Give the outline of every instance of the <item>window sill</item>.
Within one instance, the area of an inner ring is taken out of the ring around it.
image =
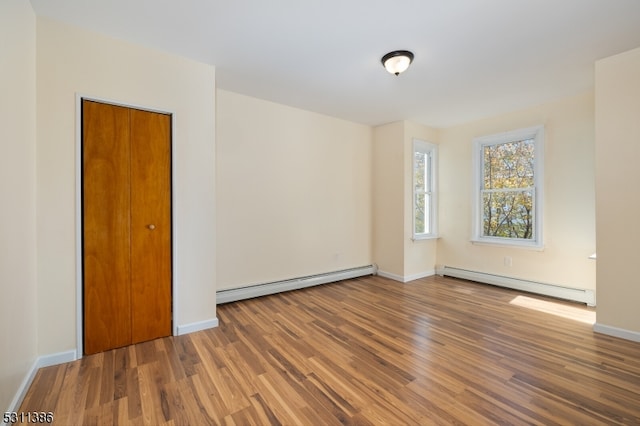
[[[542,244],[504,241],[492,240],[484,240],[474,239],[470,241],[473,245],[485,246],[489,246],[511,248],[522,249],[536,251],[544,251],[544,245]]]
[[[437,235],[429,235],[427,236],[413,236],[413,237],[409,239],[414,242],[417,242],[431,240],[436,240],[441,238]]]

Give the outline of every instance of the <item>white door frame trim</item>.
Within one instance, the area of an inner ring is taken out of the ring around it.
[[[172,335],[178,335],[176,317],[177,319],[178,294],[175,284],[176,259],[175,244],[177,232],[173,215],[173,207],[175,199],[175,155],[175,112],[165,109],[161,110],[110,99],[76,93],[76,125],[75,158],[76,190],[75,199],[76,261],[76,353],[78,359],[83,357],[83,276],[82,245],[83,241],[82,224],[82,117],[82,100],[88,100],[147,111],[171,115],[171,197],[172,257]]]

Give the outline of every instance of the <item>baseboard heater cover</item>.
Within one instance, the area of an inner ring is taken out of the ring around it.
[[[374,265],[365,266],[326,273],[267,283],[249,286],[235,289],[223,290],[216,292],[216,300],[217,304],[227,303],[276,293],[304,288],[363,276],[376,274],[378,268]]]
[[[437,274],[443,276],[449,276],[498,286],[538,294],[549,296],[561,299],[584,303],[589,306],[596,306],[595,294],[593,290],[582,289],[566,287],[503,276],[461,269],[447,266],[444,266],[437,269]]]

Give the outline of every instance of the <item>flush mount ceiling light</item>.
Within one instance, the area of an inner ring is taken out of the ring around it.
[[[383,65],[388,72],[396,75],[396,76],[405,71],[409,66],[413,60],[414,56],[412,52],[404,50],[399,50],[388,53],[382,57],[381,61]]]

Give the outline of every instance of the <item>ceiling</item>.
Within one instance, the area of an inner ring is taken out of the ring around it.
[[[218,88],[373,126],[399,120],[409,120],[433,127],[445,127],[592,90],[595,60],[640,47],[640,0],[244,0],[31,0],[35,13],[114,37],[215,65]],[[379,60],[387,52],[399,49],[412,50],[416,57],[410,69],[399,76],[386,73]]]

